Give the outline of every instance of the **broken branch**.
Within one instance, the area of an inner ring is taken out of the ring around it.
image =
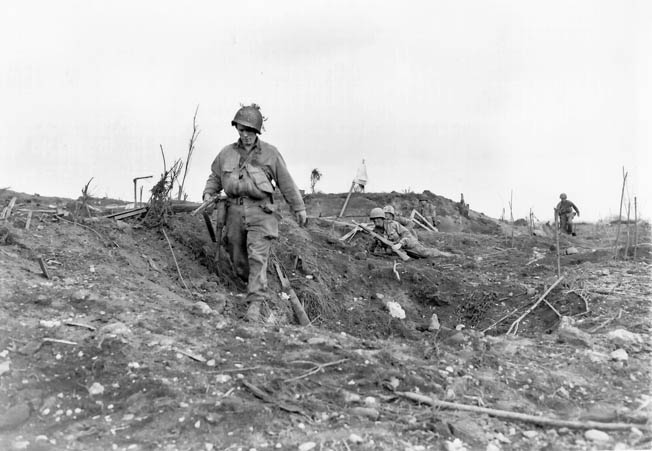
[[[511,325],[507,332],[507,335],[511,334],[516,335],[519,326],[522,319],[524,318],[538,306],[545,298],[564,278],[564,276],[561,276],[553,283],[535,303],[524,313],[515,321]],[[559,313],[555,311],[557,314]]]
[[[400,396],[415,402],[429,405],[433,407],[474,412],[485,414],[495,417],[500,418],[533,423],[541,425],[559,427],[565,427],[573,429],[589,429],[612,430],[629,430],[633,427],[641,428],[642,426],[638,424],[626,423],[608,423],[593,421],[580,421],[564,420],[536,415],[532,415],[509,411],[468,405],[438,400],[426,395],[408,392],[394,392]]]

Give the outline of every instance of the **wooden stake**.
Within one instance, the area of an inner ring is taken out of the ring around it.
[[[634,252],[633,256],[635,260],[637,256],[638,238],[638,232],[637,211],[637,198],[635,195],[634,200],[634,218],[635,222],[634,229]]]
[[[30,226],[32,217],[32,212],[31,209],[28,213],[26,222],[25,226],[25,230],[28,230]]]
[[[289,279],[285,275],[282,270],[278,262],[274,262],[275,269],[279,278],[283,291],[288,295],[290,303],[297,318],[301,326],[306,326],[310,325],[310,320],[305,311],[295,292],[291,286]]]
[[[619,215],[618,223],[617,234],[614,246],[614,258],[618,258],[618,248],[620,232],[620,228],[622,219],[622,210],[623,206],[624,194],[626,183],[627,176],[628,174],[625,170],[623,165],[623,182],[622,186],[621,195]]]
[[[349,191],[344,204],[337,218],[341,218],[343,216],[347,206],[352,193],[355,185],[355,181],[352,182],[352,183]]]
[[[38,257],[38,262],[44,276],[48,279],[50,279],[51,278],[49,273],[45,262],[43,258],[42,257]]]
[[[632,200],[628,201],[627,210],[627,236],[625,250],[624,255],[624,259],[628,259],[628,252],[630,244],[630,217],[631,205],[631,201]]]
[[[510,193],[510,197],[509,206],[510,210],[511,228],[511,248],[514,248],[514,226],[513,205],[513,190],[511,190]]]
[[[555,227],[556,248],[557,252],[557,276],[561,278],[560,261],[560,250],[559,233],[558,216],[558,212],[556,208],[554,209]]]

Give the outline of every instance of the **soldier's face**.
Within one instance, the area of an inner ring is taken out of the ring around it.
[[[374,218],[373,221],[375,227],[382,227],[384,223],[384,219],[380,218]]]
[[[238,132],[240,138],[245,147],[250,147],[254,145],[256,139],[257,133],[254,129],[244,126],[240,124],[236,124],[236,128]]]

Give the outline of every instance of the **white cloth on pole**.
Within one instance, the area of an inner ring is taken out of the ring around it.
[[[359,185],[363,187],[365,186],[368,180],[367,172],[366,169],[365,160],[363,159],[361,164],[358,168],[354,179],[354,183]]]

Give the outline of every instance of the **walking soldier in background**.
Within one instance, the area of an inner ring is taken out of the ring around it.
[[[573,224],[573,219],[576,213],[579,218],[580,213],[578,207],[571,201],[567,199],[567,195],[564,193],[560,193],[560,201],[555,208],[556,214],[558,215],[560,223],[560,229],[564,232],[569,234],[576,235]]]
[[[225,230],[225,245],[235,272],[242,280],[247,282],[248,320],[258,322],[263,301],[268,298],[267,283],[267,268],[272,241],[278,237],[278,223],[280,216],[272,197],[277,187],[293,211],[300,226],[306,223],[305,205],[281,155],[275,147],[259,139],[263,123],[263,117],[258,106],[253,104],[239,109],[231,123],[240,135],[238,141],[223,148],[212,163],[210,173],[203,192],[204,201],[216,196],[223,190],[227,197],[227,208]]]

